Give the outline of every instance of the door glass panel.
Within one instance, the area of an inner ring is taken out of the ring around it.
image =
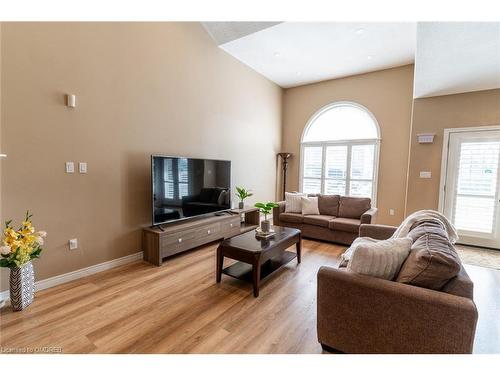
[[[494,221],[495,205],[495,199],[475,196],[464,196],[458,195],[456,199],[456,207],[454,220],[454,224],[458,230],[462,230],[486,233],[492,233]]]
[[[487,196],[494,196],[497,188],[497,182],[498,164],[500,148],[500,142],[472,142],[470,143],[462,143],[460,150],[460,158],[458,182],[457,190],[458,194],[465,194]]]
[[[495,219],[496,195],[498,176],[498,164],[500,149],[500,142],[494,142],[484,141],[482,142],[464,142],[460,144],[456,195],[454,215],[454,223],[457,229],[474,232],[489,233],[493,232]]]

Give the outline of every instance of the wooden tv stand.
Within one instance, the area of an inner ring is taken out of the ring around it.
[[[212,216],[165,225],[162,229],[155,227],[148,227],[143,229],[142,241],[143,253],[143,259],[148,262],[158,266],[162,265],[163,259],[170,256],[180,253],[211,242],[228,238],[247,231],[254,230],[259,224],[260,217],[258,209],[253,207],[248,207],[241,210],[237,209],[232,210],[227,214],[219,216]],[[241,222],[241,215],[244,215],[244,222]]]

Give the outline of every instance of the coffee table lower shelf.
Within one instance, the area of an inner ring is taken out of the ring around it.
[[[264,279],[272,273],[284,265],[288,263],[297,256],[296,253],[288,251],[284,251],[280,257],[274,258],[267,261],[261,265],[260,280]],[[224,274],[243,281],[252,282],[253,278],[253,265],[239,261],[223,269],[222,272]]]

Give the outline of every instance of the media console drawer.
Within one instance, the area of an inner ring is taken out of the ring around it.
[[[191,231],[187,230],[189,231],[178,232],[180,233],[171,234],[163,236],[160,236],[160,246],[170,245],[171,244],[180,244],[195,237],[195,233],[192,229]]]
[[[240,219],[239,216],[232,218],[231,219],[220,224],[223,232],[226,233],[225,237],[227,237],[236,234],[240,232]]]
[[[196,230],[195,238],[201,238],[217,236],[221,231],[221,225],[220,223],[217,223],[209,225],[203,227]]]

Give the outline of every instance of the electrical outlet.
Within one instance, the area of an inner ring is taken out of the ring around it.
[[[74,173],[74,162],[66,162],[65,165],[66,173]]]
[[[78,241],[75,237],[75,239],[70,239],[69,242],[69,248],[70,250],[74,250],[78,248]]]
[[[395,214],[395,210],[393,209],[389,209],[389,215],[394,216]]]

